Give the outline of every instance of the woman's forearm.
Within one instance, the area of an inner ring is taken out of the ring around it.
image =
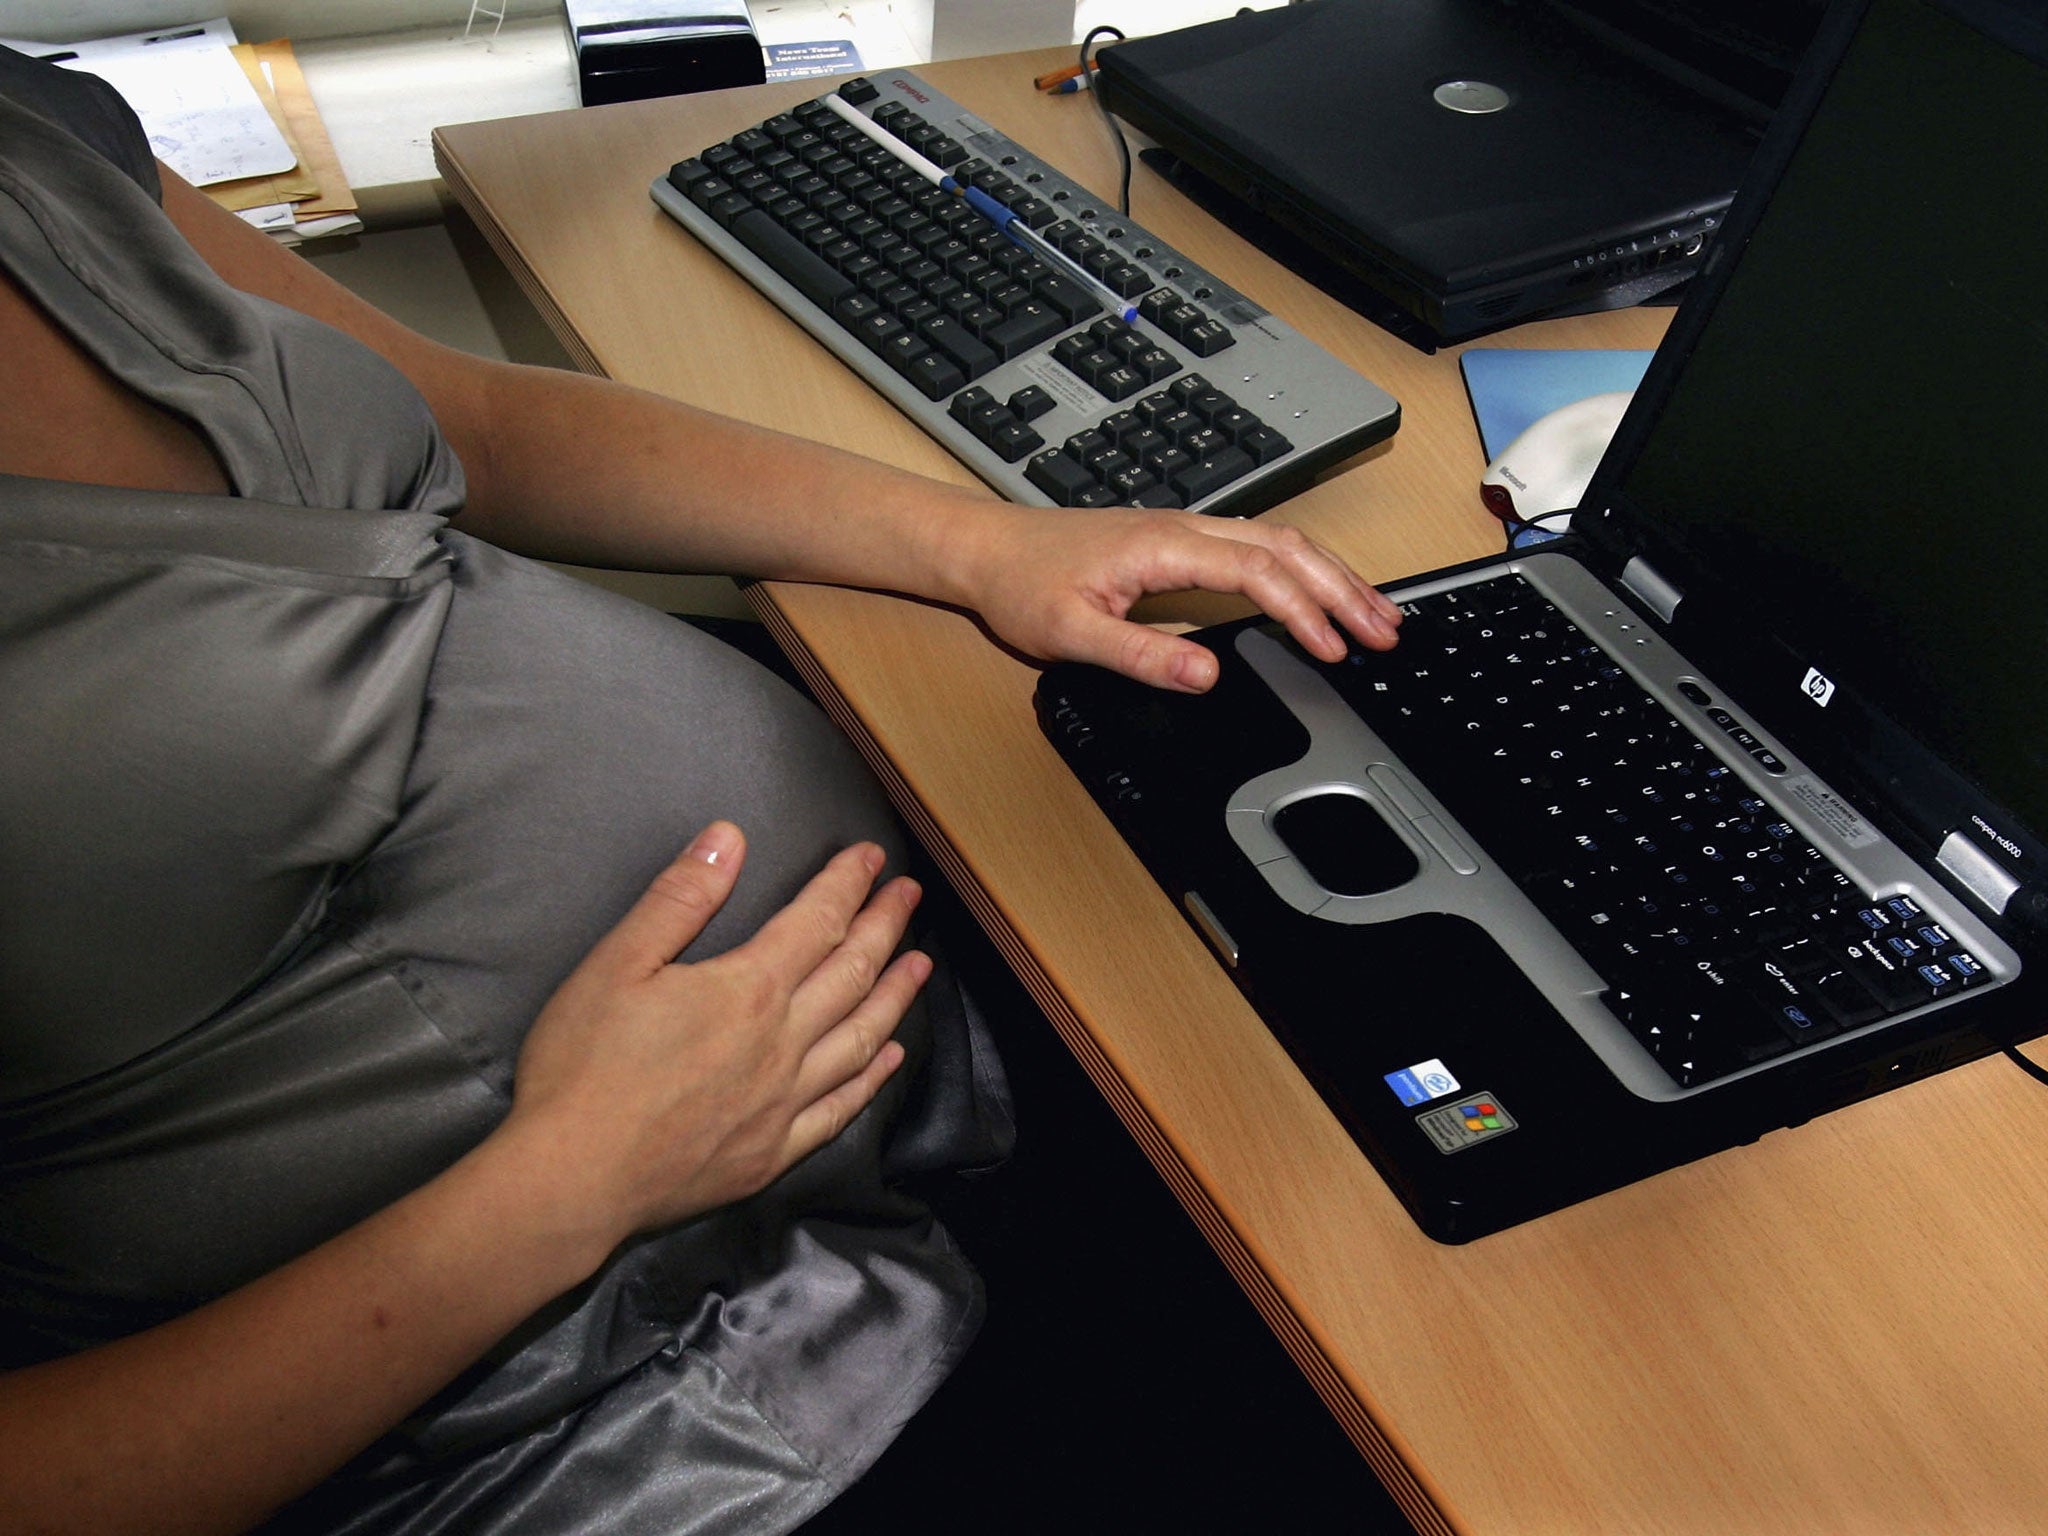
[[[467,417],[482,426],[469,441],[453,438],[473,483],[461,526],[520,552],[562,561],[636,569],[704,572],[882,588],[952,603],[966,600],[963,572],[978,524],[995,519],[1003,506],[981,491],[943,484],[805,440],[748,425],[624,386],[560,371],[507,366],[486,369],[485,398]],[[550,424],[545,434],[520,427],[542,419]]]
[[[24,1532],[212,1532],[242,1530],[325,1477],[427,1398],[533,1310],[593,1272],[617,1238],[588,1225],[546,1148],[496,1136],[412,1194],[276,1271],[191,1313],[116,1343],[0,1376],[0,1529]]]

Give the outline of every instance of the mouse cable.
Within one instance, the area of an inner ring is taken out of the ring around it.
[[[1130,217],[1130,187],[1132,176],[1132,159],[1128,143],[1120,126],[1104,102],[1100,90],[1092,93],[1118,148],[1121,166],[1119,210],[1124,217]],[[1083,74],[1093,75],[1094,67],[1090,61],[1091,49],[1099,37],[1107,37],[1117,41],[1126,40],[1126,34],[1114,26],[1100,25],[1091,29],[1081,41],[1079,63]]]
[[[2048,1070],[2025,1055],[2016,1046],[2006,1047],[2004,1054],[2030,1076],[2043,1083],[2048,1085]]]
[[[1576,508],[1563,508],[1544,513],[1535,514],[1527,518],[1504,521],[1507,550],[1511,552],[1543,543],[1545,539],[1531,539],[1527,536],[1540,534],[1552,537],[1560,536],[1558,531],[1544,527],[1548,521],[1570,517]]]

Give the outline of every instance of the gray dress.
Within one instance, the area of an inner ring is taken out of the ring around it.
[[[521,1035],[560,979],[701,824],[727,816],[751,835],[740,891],[688,955],[738,943],[840,845],[867,836],[904,851],[884,800],[823,717],[771,675],[692,628],[453,532],[463,473],[416,392],[381,359],[333,330],[221,284],[163,218],[139,129],[91,83],[0,53],[0,267],[102,366],[203,433],[228,473],[234,496],[163,494],[0,476],[0,1367],[48,1358],[156,1324],[275,1267],[433,1176],[503,1118]],[[999,1156],[1009,1127],[999,1073],[967,1005],[941,973],[902,1029],[911,1061],[847,1133],[757,1197],[631,1244],[277,1523],[288,1530],[535,1533],[780,1531],[800,1522],[866,1467],[957,1360],[980,1316],[974,1275],[902,1178]]]

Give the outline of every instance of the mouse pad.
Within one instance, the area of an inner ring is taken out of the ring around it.
[[[1484,460],[1491,462],[1533,422],[1561,407],[1601,393],[1634,391],[1640,384],[1653,353],[1648,350],[1474,348],[1461,355],[1460,366],[1480,434]]]

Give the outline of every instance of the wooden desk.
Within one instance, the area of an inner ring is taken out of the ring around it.
[[[957,615],[874,594],[775,584],[755,591],[761,610],[1152,1160],[1419,1529],[1525,1533],[2020,1532],[2048,1523],[2048,1098],[2008,1063],[1995,1058],[1460,1249],[1425,1240],[1033,727],[1032,674]],[[787,85],[442,130],[436,137],[442,172],[584,367],[964,483],[966,472],[656,209],[645,189],[672,162],[811,94]],[[1147,226],[1341,355],[1404,403],[1398,436],[1282,510],[1381,580],[1499,548],[1499,531],[1476,502],[1481,456],[1452,353],[1424,356],[1387,337],[1227,234],[1140,169],[1133,209]],[[1035,96],[1028,81],[1061,53],[945,63],[922,71],[933,83],[1104,194],[1114,195],[1114,154],[1091,101]],[[1666,318],[1653,310],[1524,326],[1488,346],[1652,346]],[[1160,605],[1164,617],[1220,617],[1227,610],[1194,600]]]

